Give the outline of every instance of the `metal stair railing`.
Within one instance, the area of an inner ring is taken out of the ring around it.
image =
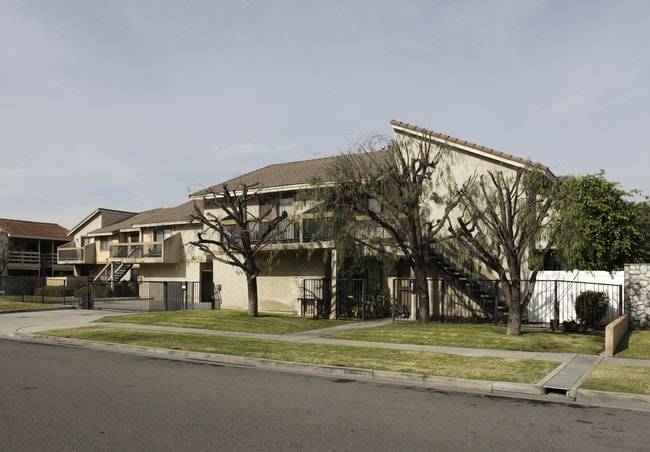
[[[500,305],[497,288],[495,286],[498,282],[496,278],[488,277],[484,273],[485,278],[476,279],[477,270],[475,269],[473,260],[460,266],[458,255],[451,247],[440,242],[436,242],[434,246],[432,257],[438,267],[449,280],[452,283],[466,295],[480,306],[485,314],[489,317],[495,318],[499,316],[499,312],[504,308]]]

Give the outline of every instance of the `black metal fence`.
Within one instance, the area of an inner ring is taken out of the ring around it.
[[[57,281],[56,285],[48,285],[47,277],[15,276],[2,275],[0,278],[0,299],[7,301],[71,305],[77,304],[78,300],[74,295],[75,291],[85,284],[81,281],[77,280],[73,282],[69,282],[64,279]]]
[[[129,282],[113,284],[107,283],[95,283],[89,286],[90,296],[81,301],[86,308],[144,312],[163,311],[198,310],[220,309],[220,294],[215,288],[212,282],[168,281],[144,281],[142,282]]]
[[[431,320],[447,322],[501,323],[507,321],[508,311],[506,304],[506,298],[498,281],[488,280],[464,281],[454,281],[443,279],[429,279],[429,288],[432,301]],[[623,286],[618,284],[553,280],[538,280],[535,285],[533,295],[526,310],[523,314],[523,324],[557,327],[566,322],[580,322],[575,306],[576,298],[582,293],[589,291],[604,293],[609,303],[605,313],[596,326],[603,327],[623,314]],[[408,279],[397,279],[394,283],[395,306],[394,310],[396,318],[412,318],[411,311],[415,308],[415,319],[418,315],[413,281]]]
[[[211,281],[199,282],[183,281],[92,283],[86,278],[63,279],[53,282],[44,277],[28,277],[0,276],[0,299],[11,301],[71,305],[77,305],[87,308],[133,311],[154,311],[219,309],[221,304],[220,293]],[[443,322],[501,323],[506,321],[508,313],[503,293],[498,282],[486,280],[461,282],[442,279],[429,279],[432,303],[431,318]],[[580,322],[575,307],[576,298],[583,292],[592,291],[605,294],[608,301],[606,312],[597,325],[603,327],[623,314],[623,286],[619,284],[554,280],[538,280],[532,298],[524,315],[524,324],[557,327],[566,322]],[[368,319],[392,316],[397,319],[410,319],[418,316],[414,284],[411,279],[395,279],[393,287],[393,298],[386,292],[379,291],[377,282],[361,279],[338,279],[336,287],[336,318],[353,318]],[[331,279],[304,279],[300,314],[315,317],[329,317],[331,308]]]
[[[0,298],[7,301],[73,305],[88,309],[106,309],[128,311],[140,311],[144,312],[155,311],[214,309],[220,308],[221,302],[220,293],[211,281],[199,282],[182,281],[136,282],[100,283],[84,278],[63,279],[53,282],[44,277],[26,277],[0,276]]]
[[[303,279],[302,296],[300,299],[300,312],[302,316],[308,317],[329,318],[331,306],[331,280],[323,278],[318,278],[314,279]]]
[[[602,327],[624,314],[624,301],[623,286],[619,284],[587,282],[555,280],[539,280],[536,285],[534,293],[528,307],[526,321],[531,324],[549,325],[556,327],[566,322],[579,321],[575,306],[576,299],[582,293],[590,291],[602,293],[606,296],[608,303],[605,315],[597,324]]]
[[[362,279],[346,279],[338,278],[336,282],[336,318],[352,318],[365,320],[391,317],[391,299],[389,293],[380,291],[377,281]],[[303,280],[303,296],[301,300],[301,315],[311,317],[318,317],[325,318],[329,317],[331,310],[332,283],[330,279],[320,278]]]

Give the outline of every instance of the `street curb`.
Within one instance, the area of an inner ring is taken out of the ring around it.
[[[4,310],[0,310],[0,315],[5,314],[20,313],[35,312],[54,311],[61,310],[78,309],[78,307],[74,305],[70,305],[68,306],[59,306],[48,308],[47,307],[30,309],[24,309]]]
[[[508,382],[477,380],[416,374],[412,374],[387,371],[291,362],[265,359],[160,348],[74,339],[17,332],[11,332],[9,338],[38,343],[49,343],[114,352],[144,355],[163,359],[196,361],[302,373],[330,377],[335,377],[407,385],[415,385],[440,390],[479,393],[512,398],[525,398],[559,403],[600,406],[645,411],[650,411],[650,396],[579,389],[572,395],[562,396],[552,393],[547,394],[542,385],[547,378],[536,384],[528,384]]]
[[[330,376],[369,380],[386,383],[405,384],[423,386],[439,389],[475,392],[499,395],[513,394],[541,395],[543,391],[534,385],[455,378],[367,369],[291,362],[275,360],[198,352],[122,344],[98,342],[85,340],[40,335],[28,333],[12,332],[9,336],[16,339],[40,343],[52,343],[107,351],[146,355],[166,359],[190,360],[295,372],[306,373],[323,376]]]
[[[618,393],[581,389],[577,389],[576,401],[585,404],[629,409],[633,410],[650,411],[650,396],[644,395],[624,393]]]

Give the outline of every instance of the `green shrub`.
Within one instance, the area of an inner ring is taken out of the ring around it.
[[[589,291],[584,291],[575,299],[575,310],[577,317],[582,323],[588,327],[596,327],[602,318],[606,315],[609,303],[609,300],[607,294],[603,292]]]
[[[569,321],[563,321],[562,323],[563,331],[568,333],[573,332],[577,332],[579,327],[578,323],[576,321],[572,320],[567,320]]]
[[[387,318],[392,316],[391,303],[392,300],[389,293],[380,293],[375,297],[376,305],[376,318]]]
[[[92,292],[93,298],[106,298],[112,296],[112,291],[109,285],[93,285]],[[75,289],[73,296],[79,298],[85,298],[87,295],[87,286],[83,286],[76,290]]]
[[[63,297],[65,292],[65,297],[69,297],[73,295],[74,289],[73,287],[65,286],[47,286],[43,287],[39,287],[34,290],[34,296],[57,297]]]
[[[117,297],[130,297],[137,296],[138,293],[136,284],[124,281],[116,283],[112,296]]]

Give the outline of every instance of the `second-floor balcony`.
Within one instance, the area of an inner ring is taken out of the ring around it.
[[[74,241],[57,248],[57,262],[60,264],[96,264],[96,251],[95,244],[89,244],[83,247],[75,247]]]
[[[52,267],[57,263],[54,253],[44,253],[29,251],[11,251],[10,254],[8,264],[13,268],[31,269],[45,267]]]
[[[180,263],[183,246],[180,234],[175,234],[168,238],[160,241],[136,242],[110,244],[110,260],[128,263]]]
[[[320,220],[313,218],[295,218],[281,221],[277,224],[275,229],[270,236],[269,234],[265,239],[269,245],[304,244],[314,242],[327,241],[331,239],[331,234],[323,233]],[[251,243],[258,243],[268,228],[268,223],[251,223],[249,232]],[[240,234],[236,225],[227,225],[224,231],[232,241],[239,242],[240,238]],[[228,238],[222,237],[223,242]]]

